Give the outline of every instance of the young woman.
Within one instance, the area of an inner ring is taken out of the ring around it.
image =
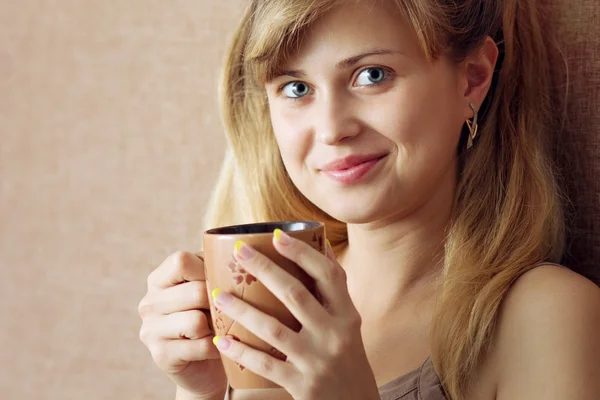
[[[282,386],[282,390],[232,391],[231,398],[326,400],[419,399],[533,400],[600,399],[600,291],[593,283],[560,265],[564,232],[560,190],[553,172],[549,149],[552,126],[548,60],[536,0],[255,0],[250,3],[238,30],[226,64],[221,96],[230,148],[208,213],[207,227],[271,220],[325,220],[332,247],[326,257],[280,233],[272,240],[281,254],[295,261],[316,279],[324,300],[320,304],[297,281],[245,244],[238,247],[234,256],[285,303],[304,327],[297,333],[225,292],[216,297],[220,309],[288,356],[286,363],[227,338],[213,338],[203,311],[209,309],[201,258],[183,251],[170,256],[148,279],[148,293],[139,305],[143,322],[141,336],[157,363],[175,382],[179,399],[223,399],[227,383],[219,358],[221,354]]]

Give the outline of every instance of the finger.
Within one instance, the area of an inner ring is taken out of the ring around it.
[[[276,250],[283,256],[294,262],[302,268],[307,274],[315,279],[319,292],[329,309],[336,313],[343,314],[351,313],[356,311],[351,299],[348,291],[345,271],[334,258],[326,257],[308,244],[292,237],[280,230],[276,230],[273,239],[273,243]]]
[[[326,254],[329,259],[335,262],[337,262],[337,259],[334,252],[330,242],[327,238],[326,241]]]
[[[142,318],[157,314],[165,315],[189,310],[202,309],[208,310],[210,309],[205,281],[195,281],[183,283],[160,291],[151,292],[140,302],[139,309],[139,313]]]
[[[168,373],[178,373],[190,363],[195,361],[214,360],[220,359],[220,353],[213,343],[213,337],[207,337],[197,340],[179,340],[161,341],[150,347],[150,351],[155,362],[159,367]]]
[[[300,338],[298,334],[273,317],[268,315],[229,293],[216,289],[213,293],[216,307],[251,332],[264,341],[285,354],[292,359],[299,357],[301,352],[299,346]]]
[[[228,358],[255,373],[275,383],[284,388],[289,387],[298,379],[300,378],[299,373],[292,364],[280,360],[264,352],[255,349],[241,342],[236,341],[229,337],[215,337],[215,343],[220,352]]]
[[[240,241],[236,246],[235,255],[236,261],[246,269],[254,276],[286,306],[303,327],[313,330],[326,322],[329,316],[326,310],[301,282],[264,255],[258,252],[250,246]]]
[[[186,339],[197,340],[209,336],[214,335],[208,325],[208,318],[204,312],[197,310],[193,310],[147,319],[143,324],[140,333],[141,340],[146,344],[158,339],[167,339],[171,340],[178,339]]]
[[[184,282],[205,280],[204,268],[204,264],[202,256],[186,252],[180,251],[172,254],[157,268],[148,276],[148,291],[154,291],[159,289],[163,289],[177,285]]]

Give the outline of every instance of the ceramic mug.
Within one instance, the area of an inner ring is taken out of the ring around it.
[[[230,226],[211,229],[203,233],[205,275],[211,314],[212,330],[219,336],[229,336],[254,348],[268,353],[281,360],[286,360],[286,355],[257,337],[242,326],[214,307],[211,293],[216,287],[230,293],[278,320],[297,333],[301,328],[299,323],[282,303],[264,285],[237,263],[233,255],[236,244],[240,239],[266,256],[305,285],[312,294],[318,298],[315,288],[315,282],[296,264],[278,253],[272,243],[274,229],[280,229],[295,238],[304,241],[323,254],[326,254],[325,228],[323,223],[310,221],[284,221]],[[251,389],[280,388],[274,383],[253,373],[222,355],[222,361],[231,387],[235,389]]]

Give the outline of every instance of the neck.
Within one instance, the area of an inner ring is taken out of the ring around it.
[[[361,314],[376,319],[385,319],[400,312],[435,299],[435,285],[442,270],[446,232],[451,213],[453,193],[453,185],[450,181],[446,188],[440,187],[437,193],[418,209],[409,214],[367,224],[348,225],[348,246],[339,256],[339,260],[348,275],[348,288],[353,301]]]

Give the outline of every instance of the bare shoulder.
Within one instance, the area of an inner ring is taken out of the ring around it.
[[[540,399],[546,400],[572,398],[584,400],[598,399],[600,395],[600,289],[591,281],[567,268],[553,265],[543,265],[526,272],[513,284],[501,306],[491,357],[494,363],[497,400]]]
[[[527,323],[526,328],[531,329],[548,327],[548,324],[559,325],[563,322],[573,321],[577,318],[583,317],[583,323],[591,323],[595,320],[589,317],[600,317],[600,288],[590,280],[565,267],[554,265],[542,265],[523,274],[511,287],[502,305],[500,315],[500,321],[507,323],[514,322]],[[515,326],[507,325],[505,326],[523,330],[523,325]],[[565,333],[573,332],[573,329],[566,329]]]
[[[565,267],[549,264],[536,267],[525,273],[515,281],[508,293],[501,310],[502,316],[518,315],[533,311],[546,311],[558,317],[571,315],[573,310],[568,309],[569,313],[564,313],[565,309],[579,304],[584,307],[598,306],[590,302],[600,301],[600,288],[590,280]],[[547,306],[559,306],[557,308]]]

